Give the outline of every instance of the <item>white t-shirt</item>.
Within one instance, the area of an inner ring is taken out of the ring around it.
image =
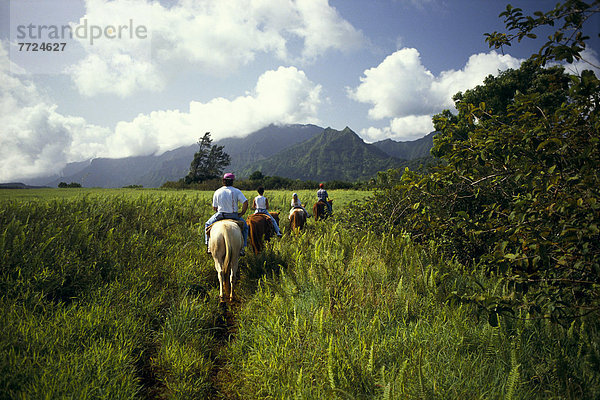
[[[238,212],[238,203],[244,203],[247,199],[240,190],[234,187],[230,186],[223,186],[214,192],[213,199],[212,207],[217,207],[217,212],[232,213]]]
[[[294,199],[295,198],[292,198],[291,203],[291,207],[302,207],[302,206],[301,202],[299,198],[298,199],[296,202]]]
[[[259,209],[267,209],[267,204],[266,206],[267,201],[266,197],[265,197],[261,195],[260,196],[256,196],[254,200],[256,208]]]

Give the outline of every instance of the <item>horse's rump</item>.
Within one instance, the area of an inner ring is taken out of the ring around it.
[[[211,234],[209,240],[209,247],[214,260],[220,283],[220,295],[222,300],[226,299],[233,300],[233,285],[237,272],[240,251],[243,245],[243,240],[242,231],[243,221],[225,219],[216,222],[210,226]]]
[[[313,213],[315,220],[316,221],[327,218],[328,216],[328,211],[327,204],[326,202],[322,200],[318,200],[313,206]],[[332,200],[328,200],[327,203],[332,203]]]
[[[236,223],[240,229],[241,230],[243,230],[244,226],[244,222],[243,221],[231,218],[225,218],[217,221],[205,228],[206,234],[208,234],[210,237],[210,233],[212,229],[213,225],[214,225],[218,222],[223,221],[228,221]]]
[[[249,241],[256,255],[264,248],[264,240],[268,240],[275,234],[272,222],[267,214],[257,213],[249,216],[246,221],[249,227]]]
[[[299,229],[303,228],[306,222],[306,215],[305,211],[301,208],[296,208],[290,216],[290,222],[291,230]]]

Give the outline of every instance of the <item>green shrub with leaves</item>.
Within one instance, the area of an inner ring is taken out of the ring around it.
[[[590,70],[578,76],[566,75],[562,67],[543,68],[529,60],[517,70],[508,70],[495,77],[489,76],[482,85],[454,96],[457,115],[447,111],[433,117],[435,126],[440,133],[435,138],[432,154],[443,161],[428,174],[393,171],[380,174],[373,202],[364,208],[360,221],[373,228],[407,231],[417,239],[437,239],[462,262],[478,264],[490,273],[498,274],[510,291],[508,295],[486,303],[491,314],[523,307],[532,314],[567,319],[598,310],[600,289],[600,169],[600,145],[598,109],[600,105],[600,82]]]

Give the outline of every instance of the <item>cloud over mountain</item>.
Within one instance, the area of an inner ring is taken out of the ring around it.
[[[148,114],[142,114],[128,122],[119,122],[114,130],[87,123],[84,118],[64,115],[57,111],[57,105],[43,95],[37,87],[23,75],[11,75],[9,71],[9,60],[4,44],[0,41],[0,85],[3,89],[0,93],[0,120],[3,130],[0,140],[0,181],[8,181],[58,173],[67,163],[97,157],[120,157],[160,153],[184,145],[193,144],[205,131],[211,131],[215,140],[233,136],[243,136],[269,124],[318,122],[317,113],[320,102],[321,86],[310,81],[303,72],[294,67],[281,68],[264,72],[258,79],[253,91],[232,99],[217,98],[205,103],[191,101],[188,113],[177,110],[155,111]]]
[[[139,154],[161,153],[170,149],[195,142],[205,131],[210,131],[213,139],[217,140],[227,137],[240,137],[273,123],[318,123],[317,112],[320,101],[321,86],[310,81],[303,72],[293,67],[280,67],[276,70],[267,71],[259,77],[253,92],[232,99],[216,98],[204,103],[194,101],[190,102],[188,113],[177,110],[156,111],[146,115],[140,115],[130,122],[121,122],[117,124],[115,133],[110,142],[111,154],[121,157]]]

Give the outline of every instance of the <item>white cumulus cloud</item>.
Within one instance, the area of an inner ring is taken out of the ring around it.
[[[209,130],[214,140],[234,136],[241,137],[270,124],[305,123],[318,123],[317,114],[320,101],[321,86],[310,81],[303,72],[294,67],[280,67],[276,70],[267,71],[259,77],[253,92],[231,99],[217,98],[205,103],[191,101],[188,113],[177,110],[158,111],[145,115],[140,115],[130,122],[121,122],[117,124],[115,134],[110,141],[111,155],[122,157],[137,154],[161,153],[168,150],[194,142]]]
[[[600,62],[598,58],[598,53],[591,48],[587,48],[581,52],[581,59],[575,61],[571,64],[562,64],[565,68],[566,72],[572,74],[579,75],[585,70],[589,70],[593,71],[596,76],[600,78]]]
[[[283,67],[265,72],[258,78],[254,89],[250,92],[232,99],[216,98],[205,103],[192,101],[187,112],[178,110],[155,111],[148,114],[142,114],[130,121],[119,122],[114,129],[88,124],[84,118],[64,115],[57,111],[57,105],[43,94],[24,74],[15,75],[10,73],[10,62],[4,43],[0,42],[0,124],[0,182],[31,178],[59,173],[67,163],[99,157],[121,157],[159,153],[193,143],[207,131],[211,132],[214,140],[234,136],[243,136],[270,124],[301,123],[319,123],[317,116],[322,88],[308,79],[304,72],[294,67]]]
[[[371,127],[361,130],[361,136],[370,142],[373,142],[391,138],[398,141],[410,141],[418,139],[433,131],[432,117],[429,115],[416,116],[412,115],[405,117],[393,118],[390,122],[389,126],[382,128]]]
[[[491,74],[496,75],[499,71],[519,67],[521,61],[509,55],[501,55],[495,52],[472,55],[462,69],[443,71],[437,77],[422,64],[419,52],[413,48],[404,48],[386,57],[382,63],[365,71],[357,88],[347,88],[348,96],[353,100],[372,105],[368,112],[369,117],[376,120],[389,119],[390,125],[384,128],[367,128],[361,132],[368,140],[378,140],[385,137],[391,137],[397,140],[412,140],[425,135],[433,130],[431,119],[432,115],[453,106],[452,96],[458,92],[472,88],[482,83],[485,77]]]
[[[102,155],[105,148],[104,140],[110,132],[105,128],[87,124],[83,118],[62,115],[56,111],[57,107],[53,102],[41,95],[35,84],[24,79],[22,75],[16,77],[10,74],[10,62],[3,42],[0,42],[0,104],[0,126],[2,126],[0,136],[0,181],[4,182],[19,178],[30,178],[42,175],[49,175],[59,172],[67,162],[79,160],[98,155]]]
[[[267,54],[284,61],[310,61],[330,50],[346,51],[364,44],[364,36],[340,16],[327,0],[209,0],[181,0],[169,7],[161,5],[158,1],[144,0],[86,0],[86,13],[77,23],[102,27],[131,25],[135,31],[140,27],[147,28],[147,35],[129,37],[125,29],[121,39],[99,38],[92,44],[88,38],[79,39],[86,52],[85,58],[68,69],[80,93],[90,97],[104,92],[126,97],[140,90],[158,91],[165,87],[169,74],[179,72],[183,68],[191,68],[210,74],[225,75],[254,60],[258,54]]]

